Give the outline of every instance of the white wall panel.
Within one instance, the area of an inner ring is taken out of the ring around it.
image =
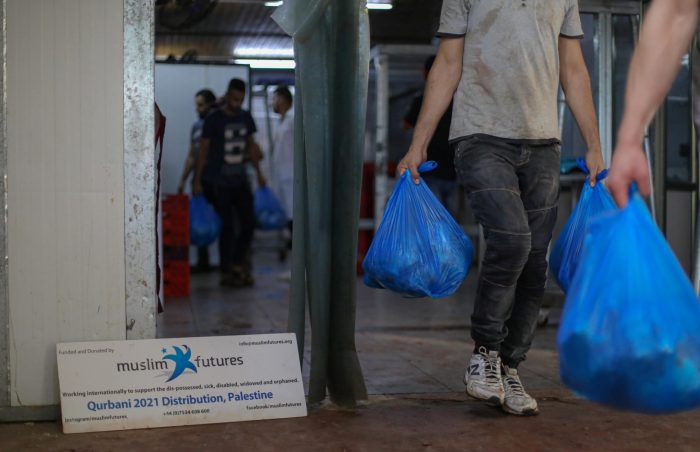
[[[55,356],[56,342],[125,338],[123,99],[123,5],[121,1],[65,0],[7,0],[8,224],[11,384],[13,406],[45,405],[58,403]]]

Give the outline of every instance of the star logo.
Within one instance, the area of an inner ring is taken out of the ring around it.
[[[162,357],[165,360],[171,360],[176,365],[171,376],[166,382],[170,382],[178,377],[188,369],[192,370],[193,372],[197,373],[197,368],[195,364],[190,361],[192,351],[187,345],[183,345],[185,352],[179,346],[173,346],[174,354],[168,354]],[[167,354],[167,349],[163,347],[162,352]]]

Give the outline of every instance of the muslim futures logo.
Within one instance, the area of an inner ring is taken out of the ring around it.
[[[172,370],[166,382],[173,381],[189,370],[193,373],[198,373],[198,369],[205,368],[237,366],[243,365],[244,361],[242,356],[204,356],[198,355],[192,359],[192,350],[186,345],[180,346],[171,346],[173,353],[169,353],[167,347],[160,349],[163,355],[160,360],[149,358],[143,361],[121,362],[116,364],[117,370],[119,372],[162,371],[161,375],[167,375]]]
[[[166,382],[169,382],[175,379],[188,369],[192,370],[193,372],[197,373],[197,366],[190,360],[192,353],[191,349],[187,345],[183,345],[186,351],[184,352],[179,346],[172,346],[175,353],[173,354],[166,354],[168,349],[164,348],[161,350],[164,355],[163,360],[170,360],[174,363],[175,367],[172,374]]]

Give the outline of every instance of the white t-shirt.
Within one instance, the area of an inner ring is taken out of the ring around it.
[[[271,160],[272,165],[271,172],[271,187],[278,198],[289,218],[292,218],[293,210],[293,182],[294,160],[294,118],[290,110],[279,124],[273,136],[273,150]]]

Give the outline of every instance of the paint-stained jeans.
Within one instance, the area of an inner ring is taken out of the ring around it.
[[[537,145],[516,144],[489,137],[470,137],[456,144],[455,164],[460,182],[464,185],[474,214],[483,227],[486,246],[472,320],[472,337],[478,346],[484,346],[490,350],[499,350],[505,364],[515,368],[524,359],[535,333],[539,310],[545,289],[547,268],[546,256],[556,218],[559,192],[560,148],[558,144]]]

